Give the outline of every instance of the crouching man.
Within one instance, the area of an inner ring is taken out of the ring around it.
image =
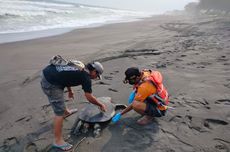
[[[158,71],[144,70],[140,71],[137,67],[130,67],[132,68],[128,68],[125,72],[125,78],[124,83],[128,83],[133,86],[133,91],[130,95],[129,100],[130,105],[125,109],[121,112],[116,114],[111,121],[116,122],[120,120],[121,116],[133,109],[134,110],[138,113],[144,116],[138,120],[137,123],[141,125],[145,125],[151,122],[154,116],[155,117],[160,117],[164,116],[167,110],[169,101],[168,97],[168,93],[166,89],[163,84],[163,78],[160,72]]]

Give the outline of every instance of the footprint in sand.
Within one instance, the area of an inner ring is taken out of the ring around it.
[[[215,100],[215,104],[228,105],[230,105],[230,99],[220,99],[216,101]]]
[[[210,129],[214,129],[212,128],[219,125],[228,125],[228,122],[222,120],[216,119],[205,119],[204,122],[204,126]]]
[[[101,81],[94,83],[97,85],[109,85],[111,84]]]
[[[157,69],[164,68],[168,67],[167,66],[167,64],[165,63],[157,63],[156,66]]]
[[[195,130],[199,132],[207,132],[207,129],[204,128],[203,125],[204,127],[203,123],[203,119],[199,118],[200,117],[195,117],[188,115],[185,116],[185,117],[187,120],[187,124],[190,129]]]
[[[9,151],[12,149],[10,147],[13,145],[17,144],[18,143],[19,143],[18,139],[15,137],[12,137],[5,139],[3,143],[3,146],[1,146],[2,148],[0,150],[3,148],[4,151]]]
[[[196,65],[198,63],[194,62],[188,62],[190,63],[186,63],[186,65]]]
[[[224,85],[226,87],[230,89],[230,85],[229,81],[230,81],[228,78],[227,81]]]
[[[217,152],[229,152],[229,149],[227,145],[220,143],[215,145],[215,150],[216,148]]]
[[[204,66],[208,66],[213,64],[209,62],[208,62],[200,62],[199,64]]]
[[[26,115],[28,116],[24,116],[16,120],[15,122],[21,122],[19,121],[27,122],[31,120],[33,118],[32,115]]]
[[[197,66],[198,69],[203,68],[205,68],[205,66]]]
[[[173,121],[174,122],[178,122],[176,123],[181,122],[183,121],[182,116],[178,115],[177,115],[173,116],[173,117],[169,119],[169,122]]]
[[[118,92],[118,90],[110,88],[107,90],[114,92]]]
[[[109,73],[111,74],[109,75],[115,75],[120,72],[117,70]]]
[[[23,152],[38,152],[38,149],[35,143],[30,143],[26,145]]]
[[[218,144],[215,145],[215,150],[216,148],[217,152],[229,152],[230,150],[229,146],[230,148],[230,142],[220,138],[215,138],[212,140],[218,141]]]
[[[221,125],[224,126],[229,124],[229,123],[223,120],[218,119],[214,119],[210,118],[204,119],[196,117],[190,116],[191,115],[186,115],[185,118],[187,119],[188,125],[190,129],[194,129],[200,132],[204,132],[208,131],[208,130],[204,128],[213,129]]]
[[[222,56],[217,58],[217,60],[216,58],[217,62],[225,62],[230,60],[225,56],[223,54]]]
[[[104,76],[104,79],[107,80],[112,80],[114,78],[110,76]]]

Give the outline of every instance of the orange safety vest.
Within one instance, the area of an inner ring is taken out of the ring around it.
[[[153,102],[155,102],[159,110],[167,110],[168,107],[167,106],[169,103],[169,98],[167,89],[164,87],[163,82],[163,78],[162,74],[158,71],[154,71],[148,70],[150,73],[150,75],[149,75],[143,79],[143,81],[138,84],[134,86],[137,91],[138,86],[142,83],[146,81],[150,81],[156,88],[156,93],[155,93],[148,97],[151,98]],[[146,72],[146,70],[142,71],[145,72]]]

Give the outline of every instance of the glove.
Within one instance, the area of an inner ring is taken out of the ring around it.
[[[136,95],[135,90],[131,92],[128,99],[128,104],[131,104],[133,101],[135,97],[135,93]]]
[[[120,120],[121,116],[121,113],[120,112],[118,113],[112,118],[112,122],[115,123]]]

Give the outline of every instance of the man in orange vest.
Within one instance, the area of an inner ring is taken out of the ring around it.
[[[122,115],[123,115],[133,109],[134,110],[138,113],[144,116],[137,121],[137,123],[141,125],[145,125],[151,122],[154,116],[155,117],[160,117],[165,115],[167,109],[168,99],[168,94],[162,82],[163,80],[161,73],[157,71],[145,70],[141,71],[136,67],[130,67],[132,68],[128,68],[125,72],[125,78],[124,83],[128,83],[133,86],[134,91],[131,94],[129,100],[130,105],[125,109],[121,112],[116,114],[111,121],[115,122],[119,121]]]

